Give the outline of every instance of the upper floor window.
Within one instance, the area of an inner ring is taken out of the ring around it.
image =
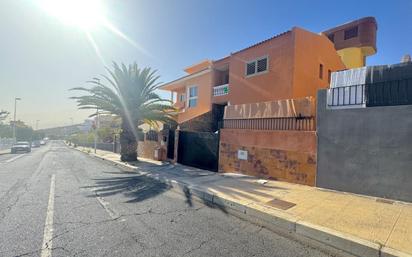
[[[246,76],[250,76],[256,74],[263,73],[261,72],[266,72],[268,69],[268,57],[263,57],[246,63]]]
[[[358,26],[351,28],[344,31],[344,40],[345,40],[359,36],[358,35]]]
[[[254,60],[253,62],[247,63],[246,72],[247,77],[249,75],[255,74],[256,70],[256,63]]]
[[[329,68],[328,73],[328,83],[332,82],[331,81],[331,76],[332,72]]]
[[[319,78],[322,79],[323,79],[323,64],[320,64],[319,67]]]
[[[198,106],[197,105],[198,97],[198,87],[196,86],[192,86],[188,88],[188,106],[189,108]]]

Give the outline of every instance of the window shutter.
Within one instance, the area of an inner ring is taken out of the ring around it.
[[[257,61],[257,72],[262,72],[267,70],[267,58],[264,58]]]
[[[247,64],[247,73],[246,73],[247,75],[251,75],[255,73],[256,68],[256,64],[255,62],[251,62]]]

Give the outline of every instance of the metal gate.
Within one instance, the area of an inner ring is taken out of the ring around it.
[[[178,162],[182,164],[203,169],[214,171],[218,172],[218,164],[219,142],[219,133],[203,132],[197,132],[179,131],[178,158]]]
[[[175,136],[175,130],[171,130],[171,128],[168,132],[168,139],[167,154],[167,158],[170,159],[174,159],[174,154]]]

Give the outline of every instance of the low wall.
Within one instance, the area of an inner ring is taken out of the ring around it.
[[[137,152],[139,157],[150,159],[158,159],[156,158],[155,157],[155,150],[159,148],[160,147],[160,143],[157,141],[152,141],[146,140],[144,141],[138,141],[138,143]]]
[[[316,174],[316,133],[313,131],[272,131],[254,130],[232,129],[223,129],[220,131],[219,168],[219,172],[239,172],[245,174],[284,181],[314,186]],[[238,150],[248,151],[246,160],[240,159],[238,155]]]
[[[117,153],[120,153],[120,143],[117,143],[116,148],[113,143],[97,143],[96,146],[96,148],[101,150],[108,151],[112,151],[116,150]],[[93,143],[80,143],[76,145],[79,146],[93,148],[95,147],[95,144]]]
[[[407,201],[412,201],[412,105],[398,106],[374,107],[351,109],[336,109],[330,110],[326,109],[326,91],[322,90],[318,92],[317,120],[318,142],[318,157],[317,186],[327,188],[344,191],[381,197],[385,197]]]

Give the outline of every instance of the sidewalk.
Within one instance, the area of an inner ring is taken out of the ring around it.
[[[174,165],[157,161],[143,159],[135,165],[120,162],[120,155],[105,151],[98,150],[96,155],[92,149],[77,148],[85,152],[90,150],[89,154],[138,171],[162,180],[171,182],[173,186],[189,188],[190,194],[218,206],[223,210],[264,226],[275,231],[286,233],[299,239],[315,241],[358,256],[412,256],[412,204],[334,191],[277,181],[267,181],[248,176],[233,174],[216,173],[180,165]]]

